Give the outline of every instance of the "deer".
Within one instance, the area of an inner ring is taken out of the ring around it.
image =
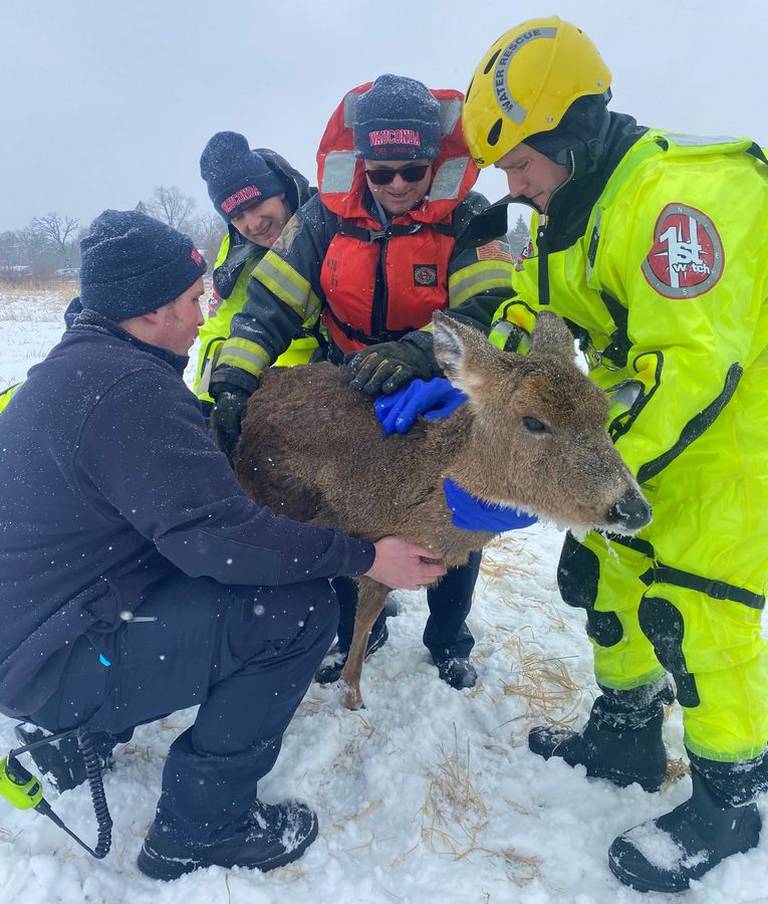
[[[344,531],[373,542],[391,534],[432,549],[447,567],[465,564],[471,551],[480,550],[496,535],[454,527],[443,491],[443,479],[448,477],[475,496],[491,503],[517,508],[581,533],[591,529],[632,535],[651,521],[651,508],[607,433],[609,398],[578,368],[573,336],[563,321],[550,311],[539,314],[527,355],[496,349],[481,331],[437,311],[433,316],[433,354],[451,382],[465,393],[468,400],[447,420],[419,420],[408,433],[384,436],[370,398],[350,388],[339,368],[327,362],[266,371],[261,387],[250,397],[232,462],[238,481],[251,499],[291,518]],[[369,633],[391,589],[365,576],[359,578],[359,599],[350,651],[341,677],[345,705],[352,710],[362,707],[361,677]]]

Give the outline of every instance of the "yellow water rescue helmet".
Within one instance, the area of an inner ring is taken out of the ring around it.
[[[529,136],[554,129],[574,101],[583,96],[604,94],[610,89],[611,73],[592,41],[577,27],[556,17],[528,21],[505,32],[486,52],[478,65],[466,94],[463,109],[463,132],[470,151],[479,167],[486,167],[496,162]]]

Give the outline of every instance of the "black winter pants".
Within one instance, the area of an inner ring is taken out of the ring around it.
[[[227,587],[209,579],[177,575],[164,582],[116,633],[81,637],[76,643],[56,695],[29,719],[52,732],[86,724],[87,729],[119,735],[136,725],[155,720],[174,711],[200,703],[194,724],[172,743],[166,763],[157,817],[167,829],[192,842],[212,843],[228,834],[245,817],[256,795],[257,781],[269,772],[277,758],[284,733],[335,633],[338,615],[336,598],[328,581],[315,581],[283,587]]]
[[[435,660],[469,656],[474,644],[474,639],[467,626],[465,620],[471,608],[474,589],[477,580],[482,553],[472,553],[466,565],[450,569],[437,585],[428,589],[427,598],[430,614],[424,630],[423,641]],[[338,634],[339,648],[346,652],[351,645],[357,601],[357,585],[352,579],[343,577],[334,579],[333,584],[339,600],[340,612]],[[375,636],[384,626],[386,616],[383,610],[372,628],[371,636]]]

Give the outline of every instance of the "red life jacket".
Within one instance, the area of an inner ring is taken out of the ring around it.
[[[440,102],[442,135],[430,191],[418,209],[393,217],[386,232],[365,207],[367,187],[362,160],[354,155],[353,125],[356,100],[372,83],[352,88],[330,118],[317,153],[319,194],[324,205],[339,217],[339,230],[330,243],[323,262],[320,279],[325,301],[323,319],[331,339],[343,352],[356,351],[374,342],[394,339],[429,322],[434,311],[448,306],[448,267],[455,243],[451,226],[453,213],[475,183],[479,174],[464,142],[461,126],[462,93],[449,89],[430,89],[430,93]],[[375,312],[374,307],[377,273],[383,284]]]

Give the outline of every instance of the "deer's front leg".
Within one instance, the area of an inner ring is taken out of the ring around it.
[[[361,674],[369,637],[372,627],[383,608],[390,588],[362,576],[358,582],[359,594],[352,640],[349,652],[341,677],[346,687],[344,703],[348,709],[359,709],[364,705],[360,687]]]

